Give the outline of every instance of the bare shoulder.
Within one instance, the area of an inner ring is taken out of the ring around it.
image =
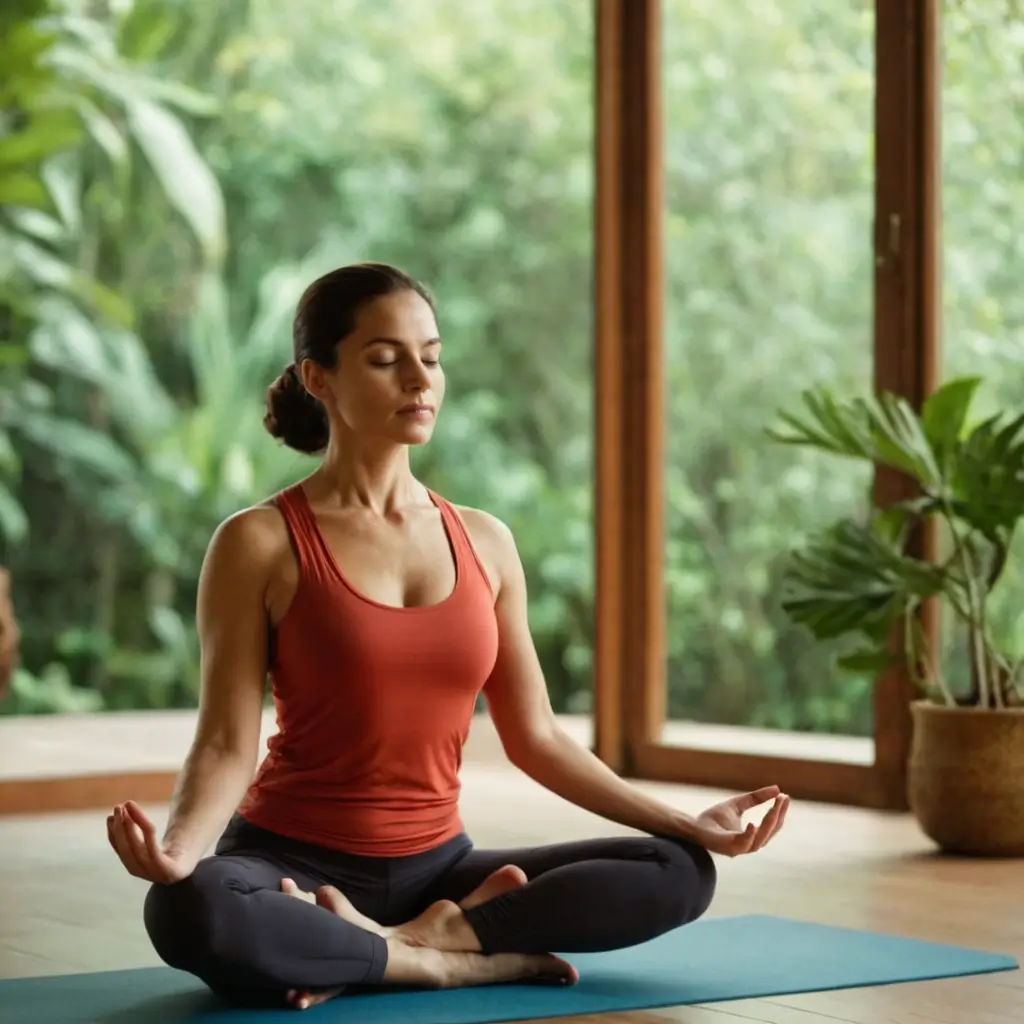
[[[236,512],[224,519],[215,530],[208,547],[207,559],[253,569],[268,568],[289,551],[288,532],[281,512],[270,500]]]
[[[480,540],[482,542],[515,547],[515,541],[510,527],[495,515],[486,511],[471,507],[462,505],[456,507],[471,533],[474,541]]]
[[[491,577],[496,593],[508,584],[516,582],[520,578],[522,570],[516,542],[511,528],[501,519],[489,512],[466,506],[456,506],[469,534],[477,553]]]

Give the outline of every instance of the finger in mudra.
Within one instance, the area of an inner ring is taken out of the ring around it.
[[[709,808],[696,818],[697,839],[711,851],[728,857],[759,851],[776,836],[783,826],[790,804],[789,796],[780,792],[778,787],[773,786],[732,797]],[[744,815],[770,800],[772,804],[759,824],[742,822]]]

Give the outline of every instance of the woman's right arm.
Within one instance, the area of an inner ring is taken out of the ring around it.
[[[193,742],[177,780],[163,840],[158,842],[153,824],[132,801],[116,809],[108,822],[111,842],[130,873],[157,882],[173,882],[188,876],[221,832],[251,783],[257,762],[267,668],[268,632],[266,594],[272,568],[281,554],[282,533],[274,510],[259,507],[237,514],[221,524],[209,544],[200,578],[197,602],[197,623],[201,653],[201,688],[198,720]]]

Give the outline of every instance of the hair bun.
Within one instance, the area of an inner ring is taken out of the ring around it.
[[[329,440],[329,422],[322,404],[307,391],[299,374],[296,364],[291,363],[268,388],[263,423],[269,433],[280,440],[288,447],[307,454],[318,454],[326,448]]]

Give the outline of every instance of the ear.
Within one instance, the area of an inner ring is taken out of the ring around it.
[[[324,369],[313,360],[308,358],[303,360],[299,368],[299,375],[308,393],[314,397],[322,401],[328,396],[329,390],[327,386],[326,373]]]

